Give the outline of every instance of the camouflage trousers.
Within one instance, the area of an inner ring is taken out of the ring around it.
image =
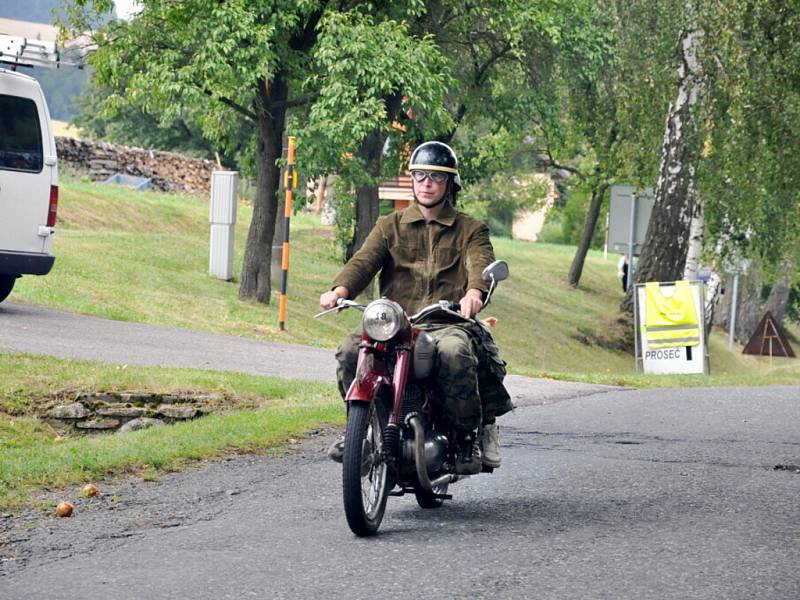
[[[437,349],[433,372],[430,379],[442,404],[439,409],[454,428],[461,431],[472,431],[479,427],[482,419],[503,415],[513,408],[510,397],[502,383],[505,373],[505,363],[499,356],[499,351],[488,330],[473,324],[444,325],[430,324],[422,327],[435,339]],[[340,393],[344,397],[355,376],[361,335],[358,331],[345,337],[336,354],[338,364],[337,376]]]

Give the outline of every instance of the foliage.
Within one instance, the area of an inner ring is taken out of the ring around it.
[[[800,324],[800,283],[795,283],[791,288],[788,303],[786,309],[785,318],[797,324]]]
[[[393,120],[403,118],[404,112],[413,107],[415,118],[423,120],[431,131],[444,130],[450,123],[449,115],[443,110],[442,101],[449,78],[445,61],[431,38],[410,36],[408,23],[354,11],[327,14],[320,24],[320,40],[311,54],[311,74],[304,83],[304,91],[320,90],[307,113],[293,119],[293,129],[298,135],[299,168],[312,176],[335,172],[352,185],[376,184],[357,154],[362,141],[376,129],[393,138],[392,148],[403,149],[403,131],[391,125]],[[391,176],[398,172],[400,152],[392,152],[382,165],[383,174]],[[394,114],[387,114],[388,98],[402,93],[401,110]]]
[[[800,158],[796,150],[800,137],[800,78],[796,66],[800,60],[800,38],[796,35],[800,21],[800,5],[773,0],[749,0],[732,6],[722,2],[712,2],[704,14],[703,24],[714,43],[707,53],[714,54],[708,62],[714,93],[708,116],[709,133],[704,150],[705,158],[700,175],[701,192],[707,203],[707,218],[712,239],[724,252],[755,253],[770,263],[779,264],[793,249],[800,234]]]
[[[245,167],[246,174],[252,175],[252,161],[242,160],[251,145],[252,129],[239,114],[233,117],[239,124],[232,134],[224,139],[213,142],[204,136],[198,122],[197,111],[184,110],[181,116],[167,120],[160,117],[158,111],[147,113],[140,107],[130,102],[109,107],[107,101],[109,97],[125,89],[123,84],[115,91],[108,86],[101,86],[93,77],[84,93],[75,101],[80,112],[72,119],[72,124],[80,129],[83,135],[118,144],[173,151],[195,157],[213,159],[215,153],[219,153],[221,161],[226,165],[240,170]]]
[[[459,196],[459,208],[488,224],[493,235],[511,236],[511,229],[515,215],[522,210],[535,210],[543,206],[547,190],[545,184],[533,174],[523,173],[512,174],[498,173],[488,179],[468,186]]]
[[[462,179],[466,182],[480,181],[508,168],[509,162],[523,141],[528,138],[544,115],[552,118],[559,110],[554,101],[552,83],[555,57],[561,50],[561,44],[572,23],[564,16],[587,11],[590,3],[584,1],[574,2],[556,1],[545,3],[531,3],[518,0],[503,0],[492,4],[470,2],[431,6],[423,25],[434,35],[452,64],[454,83],[448,91],[446,104],[453,118],[454,127],[443,139],[453,141],[461,158]]]
[[[335,234],[337,253],[337,257],[341,263],[346,262],[346,252],[347,248],[354,236],[355,220],[355,205],[352,188],[345,179],[337,178],[330,193],[330,200],[335,213]]]
[[[549,243],[565,244],[573,246],[578,244],[583,233],[585,218],[591,199],[591,190],[588,183],[571,188],[566,195],[566,200],[562,206],[556,205],[548,214],[546,224],[538,241]],[[604,236],[604,228],[595,228],[590,245],[591,248],[602,248]],[[601,211],[599,222],[604,223],[608,209],[606,204]]]
[[[311,9],[309,1],[293,4],[287,11],[279,2],[264,13],[261,7],[240,0],[222,5],[202,0],[172,3],[155,0],[144,0],[138,17],[130,21],[112,21],[98,28],[96,19],[110,9],[110,0],[78,0],[68,11],[70,27],[92,29],[99,47],[90,58],[101,84],[111,86],[112,92],[103,103],[109,111],[132,103],[147,114],[157,114],[164,123],[184,118],[189,110],[194,110],[202,133],[212,140],[223,140],[237,122],[230,118],[231,108],[244,116],[250,115],[259,82],[275,73],[280,54],[287,51],[282,44],[282,39],[288,39],[299,18]]]

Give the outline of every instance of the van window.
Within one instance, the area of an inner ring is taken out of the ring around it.
[[[33,100],[14,96],[0,95],[0,169],[33,172],[40,172],[43,168],[43,159],[42,138],[37,106]]]

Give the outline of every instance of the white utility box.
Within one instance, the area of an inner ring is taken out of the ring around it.
[[[236,219],[238,188],[239,177],[237,171],[213,171],[212,176],[211,187],[210,220],[211,225],[209,271],[211,276],[228,281],[232,279],[234,244],[234,234]]]

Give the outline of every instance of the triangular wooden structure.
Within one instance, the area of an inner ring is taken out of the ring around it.
[[[748,354],[781,357],[789,357],[794,358],[795,354],[771,312],[767,311],[760,322],[752,336],[744,348],[743,353]]]

